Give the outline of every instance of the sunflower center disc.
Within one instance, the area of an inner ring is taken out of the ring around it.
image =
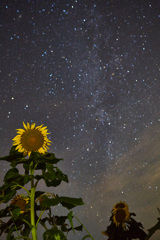
[[[44,138],[42,133],[38,130],[32,129],[30,129],[26,131],[22,136],[21,141],[23,148],[24,148],[29,151],[35,151],[39,149],[43,146],[44,142]]]
[[[22,199],[18,199],[15,204],[15,206],[19,206],[21,209],[21,211],[24,211],[25,210],[26,202],[26,201]]]
[[[116,221],[121,223],[125,220],[126,216],[126,214],[125,210],[121,209],[118,209],[116,213]]]
[[[122,203],[118,203],[120,204],[117,204],[116,208],[125,208],[125,205]]]

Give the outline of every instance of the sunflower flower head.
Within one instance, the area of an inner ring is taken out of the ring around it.
[[[120,202],[115,205],[114,206],[112,210],[113,216],[113,222],[117,225],[115,226],[119,226],[121,224],[123,228],[125,227],[125,223],[129,220],[130,215],[129,211],[128,206],[125,202]]]
[[[25,211],[26,204],[29,202],[29,198],[28,197],[23,195],[23,194],[19,195],[16,195],[11,202],[12,205],[20,207],[21,210],[20,213],[24,213]]]
[[[124,202],[120,201],[119,203],[115,204],[112,210],[112,212],[115,212],[118,208],[122,208],[127,210],[128,212],[129,208],[128,205]]]
[[[44,154],[46,151],[47,153],[48,146],[52,142],[47,138],[47,134],[49,134],[47,129],[46,128],[48,127],[42,127],[43,125],[35,127],[35,123],[32,123],[30,127],[30,125],[28,122],[27,125],[23,122],[24,129],[17,129],[17,134],[18,134],[15,138],[11,139],[13,140],[13,146],[17,146],[16,149],[17,150],[20,152],[22,152],[25,157],[26,155],[30,156],[31,152],[34,151]]]

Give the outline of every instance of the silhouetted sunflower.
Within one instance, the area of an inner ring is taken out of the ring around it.
[[[20,213],[24,213],[25,211],[25,207],[28,202],[29,202],[29,198],[28,197],[23,195],[23,194],[19,195],[16,195],[11,202],[11,204],[12,204],[21,208],[21,209]]]
[[[123,228],[125,227],[125,221],[126,223],[129,219],[130,215],[129,211],[125,208],[117,208],[113,213],[113,222],[117,225],[115,226],[119,226],[121,223]]]
[[[112,212],[115,212],[118,208],[122,208],[127,210],[128,212],[129,208],[128,205],[124,202],[120,201],[119,203],[115,204],[112,210]]]
[[[47,137],[48,131],[46,128],[48,127],[42,127],[43,125],[35,127],[35,123],[32,123],[30,127],[30,125],[28,122],[27,125],[23,122],[23,125],[25,129],[16,129],[18,135],[12,140],[14,141],[13,146],[17,146],[15,149],[19,151],[27,154],[30,156],[30,155],[32,151],[36,151],[44,154],[47,150],[48,149],[47,145],[50,145],[50,141],[51,142]]]

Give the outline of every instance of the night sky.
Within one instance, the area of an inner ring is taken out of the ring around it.
[[[69,184],[64,183],[54,189],[46,189],[44,183],[40,182],[39,189],[56,193],[62,196],[81,197],[86,205],[74,209],[75,214],[96,240],[108,239],[100,233],[106,230],[113,205],[120,201],[125,201],[129,206],[129,210],[137,214],[135,219],[142,222],[145,230],[155,225],[159,216],[157,209],[160,205],[160,65],[160,1],[154,0],[69,0],[50,1],[34,0],[4,0],[2,6],[1,43],[2,41],[1,56],[0,102],[0,156],[8,155],[13,139],[17,134],[15,129],[23,128],[22,121],[31,123],[35,122],[37,127],[42,124],[48,127],[50,133],[49,138],[52,142],[49,152],[54,152],[56,156],[65,159],[57,165],[69,177]],[[0,165],[1,169],[0,180],[2,186],[5,173],[10,169],[9,164],[1,161]],[[68,240],[80,240],[87,234],[84,230],[75,234],[68,233]],[[56,215],[67,214],[67,210],[63,210],[59,206],[54,209]],[[159,240],[160,231],[151,239]],[[39,240],[42,233],[40,228]],[[80,224],[75,221],[75,226]]]

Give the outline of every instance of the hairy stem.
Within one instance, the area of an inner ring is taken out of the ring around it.
[[[31,203],[31,220],[32,230],[31,228],[32,236],[33,240],[37,240],[37,229],[35,223],[35,192],[34,179],[31,179],[31,193],[30,197]],[[34,170],[33,166],[30,166],[30,172],[31,176],[34,176]]]

